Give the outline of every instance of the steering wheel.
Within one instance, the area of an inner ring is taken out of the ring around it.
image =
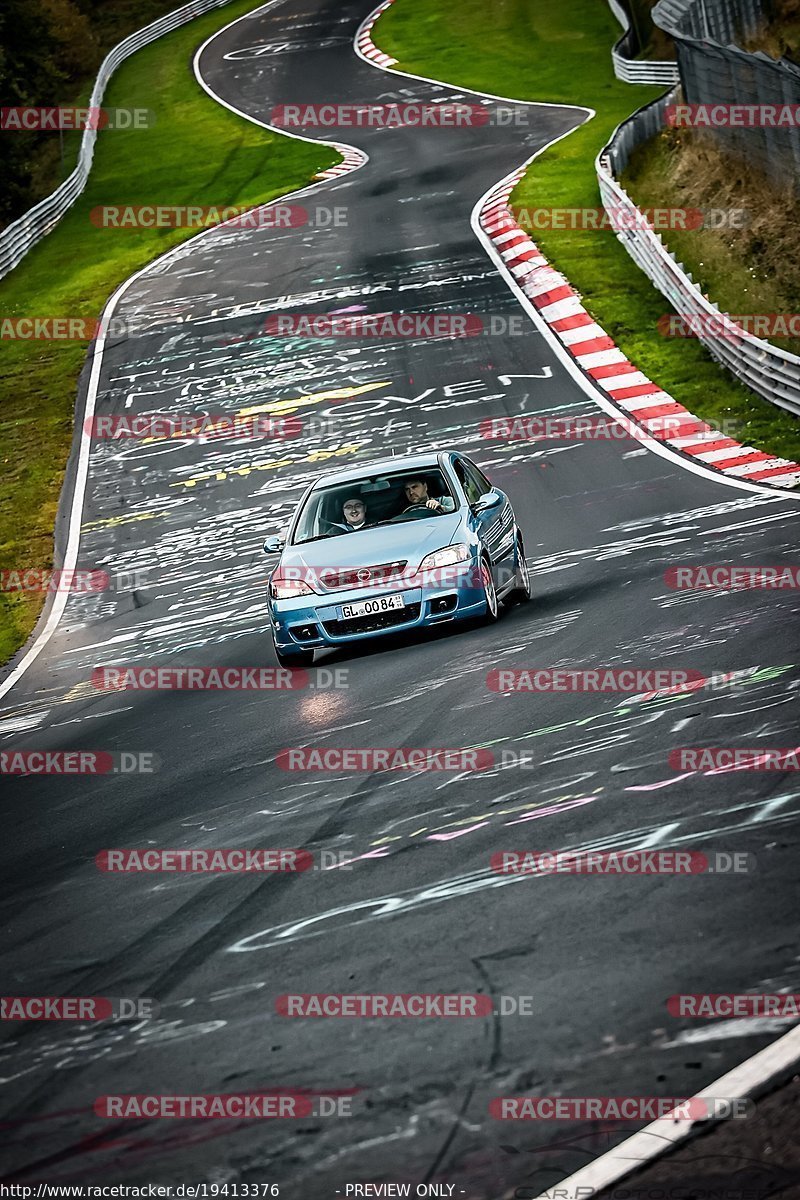
[[[419,519],[434,515],[439,515],[436,511],[428,508],[425,501],[409,506],[399,514],[392,518],[392,522],[401,521],[407,519]]]

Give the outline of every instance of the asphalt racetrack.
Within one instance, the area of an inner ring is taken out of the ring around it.
[[[524,1094],[689,1096],[785,1031],[785,1020],[701,1021],[671,1016],[665,1002],[674,993],[799,990],[795,887],[800,791],[789,771],[675,772],[668,752],[680,746],[792,746],[796,737],[797,599],[793,590],[676,591],[664,573],[681,564],[783,564],[796,552],[796,499],[720,481],[632,441],[492,441],[481,438],[480,421],[506,415],[594,415],[599,410],[522,308],[475,235],[470,216],[487,189],[524,160],[586,119],[585,109],[520,104],[529,125],[302,131],[363,149],[370,161],[290,202],[346,212],[346,224],[206,232],[139,275],[114,311],[137,331],[110,339],[83,378],[77,416],[96,383],[97,414],[269,411],[298,415],[305,432],[287,441],[92,441],[78,564],[133,581],[110,592],[70,595],[56,631],[1,702],[0,749],[103,750],[157,755],[156,773],[4,779],[2,863],[6,993],[33,995],[153,997],[161,1005],[153,1018],[116,1024],[4,1023],[1,1042],[6,1181],[277,1183],[283,1196],[323,1200],[365,1181],[442,1185],[455,1197],[533,1196],[625,1135],[590,1123],[502,1122],[489,1115],[491,1098]],[[101,692],[90,683],[98,665],[275,666],[267,621],[265,535],[281,530],[309,479],[334,466],[451,445],[471,455],[514,502],[533,577],[533,599],[494,624],[319,654],[307,688],[283,691]],[[299,102],[476,102],[494,114],[504,103],[382,71],[355,57],[352,41],[371,1],[286,0],[229,25],[202,50],[197,68],[208,89],[231,107],[268,125],[273,106]],[[759,864],[751,874],[679,876],[509,876],[491,870],[490,856],[505,849],[636,848],[747,851]],[[274,1088],[350,1097],[352,1115],[277,1121],[102,1119],[92,1109],[99,1095],[250,1093]],[[603,666],[746,673],[736,685],[652,698],[587,694],[495,694],[486,683],[494,667]],[[317,993],[469,993],[530,998],[530,1014],[453,1019],[295,1019],[275,1012],[280,994]],[[523,316],[518,330],[459,339],[264,337],[267,317],[338,311]],[[102,874],[94,856],[107,847],[306,847],[325,868],[284,875]],[[497,765],[481,772],[285,772],[275,763],[282,748],[490,746]],[[77,439],[57,531],[65,545],[77,471]]]

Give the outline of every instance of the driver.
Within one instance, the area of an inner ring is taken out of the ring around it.
[[[440,500],[428,497],[428,485],[426,479],[414,477],[405,480],[404,490],[408,505],[404,512],[423,506],[427,507],[437,514],[455,511],[455,503],[451,496],[443,496]]]

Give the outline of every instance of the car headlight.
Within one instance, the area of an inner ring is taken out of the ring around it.
[[[274,599],[286,599],[315,594],[314,590],[305,582],[299,579],[295,579],[275,575],[270,582],[270,596]]]
[[[421,562],[418,570],[423,571],[452,565],[470,560],[470,550],[467,544],[458,543],[428,554]]]

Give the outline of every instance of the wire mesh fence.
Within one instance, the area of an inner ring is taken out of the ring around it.
[[[737,44],[757,34],[765,18],[762,0],[661,0],[653,9],[653,22],[675,39],[684,102],[688,105],[701,105],[708,108],[698,126],[707,129],[727,152],[733,152],[777,183],[800,190],[800,68],[786,57],[775,59],[760,51],[749,53]],[[726,112],[727,106],[736,106],[738,113]]]

